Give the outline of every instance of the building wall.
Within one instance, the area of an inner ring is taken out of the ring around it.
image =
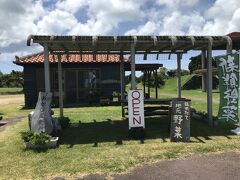
[[[25,66],[23,71],[24,81],[24,87],[23,87],[25,102],[25,107],[34,107],[37,100],[36,82],[36,71],[37,67],[32,65],[29,65]]]
[[[112,95],[113,91],[120,92],[120,64],[118,63],[106,64],[107,63],[99,64],[101,63],[96,64],[92,63],[93,64],[62,64],[63,73],[68,70],[77,70],[82,69],[80,70],[97,69],[99,70],[100,82],[100,86],[101,92],[100,96],[106,97],[110,97]],[[35,107],[36,101],[37,103],[38,93],[40,91],[44,91],[44,68],[43,64],[39,64],[41,65],[25,65],[24,68],[24,86],[25,102],[25,106],[29,108],[31,107]],[[53,86],[57,87],[53,82],[53,74],[58,71],[57,70],[57,64],[52,64],[50,65],[51,85],[51,91],[54,91]],[[58,101],[58,98],[55,98],[55,101]],[[54,78],[56,82],[58,78],[55,78]],[[58,105],[58,102],[54,103]],[[55,74],[56,77],[58,77],[57,76],[56,73]],[[55,90],[56,91],[59,88],[55,89]],[[64,101],[64,102],[66,106],[66,102]]]

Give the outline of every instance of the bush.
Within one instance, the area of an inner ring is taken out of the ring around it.
[[[24,141],[25,142],[29,142],[31,138],[34,134],[32,131],[27,131],[25,132],[21,132],[21,136]]]
[[[21,136],[24,141],[24,142],[28,142],[32,144],[33,145],[45,145],[47,141],[50,141],[52,137],[45,132],[38,133],[36,132],[28,131],[26,132],[21,132]]]

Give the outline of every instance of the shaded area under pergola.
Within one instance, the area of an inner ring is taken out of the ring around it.
[[[49,60],[48,58],[49,52],[56,55],[58,57],[59,95],[60,115],[63,116],[63,94],[61,84],[62,84],[61,59],[61,55],[66,54],[87,54],[91,53],[94,57],[97,54],[120,54],[121,66],[124,66],[124,55],[130,55],[131,63],[131,89],[136,89],[136,80],[135,73],[136,69],[135,62],[135,54],[144,54],[145,60],[148,54],[156,54],[158,59],[160,54],[177,54],[177,65],[178,87],[178,98],[181,98],[181,64],[182,54],[183,54],[190,50],[201,50],[202,54],[202,66],[203,68],[207,67],[207,71],[206,75],[207,81],[207,108],[209,124],[211,126],[213,125],[212,110],[212,50],[227,50],[227,53],[232,53],[232,49],[236,50],[240,49],[240,36],[167,36],[52,36],[30,35],[27,42],[30,47],[31,42],[39,44],[44,47],[44,54],[45,62],[44,60],[45,80],[45,91],[50,92],[49,64]],[[124,100],[124,84],[121,82],[121,99]],[[123,82],[123,75],[121,81]]]
[[[158,99],[158,84],[159,86],[157,75],[157,70],[164,65],[160,64],[135,64],[135,71],[141,71],[143,74],[143,92],[145,100],[147,99],[153,103],[154,100],[150,99],[151,95],[150,94],[150,86],[151,88],[150,80],[152,73],[154,76],[154,81],[155,95],[155,99]],[[124,72],[122,73],[121,74],[121,87],[123,87],[123,89],[121,89],[121,93],[123,90],[124,94],[126,92],[125,87],[126,85],[124,80],[125,78],[125,71],[131,71],[131,66],[129,63],[125,63],[123,68],[121,65],[121,72]],[[122,113],[122,117],[125,117],[125,111],[126,107],[124,107],[127,103],[127,99],[125,98],[121,98]],[[147,87],[147,94],[146,91],[146,85]]]

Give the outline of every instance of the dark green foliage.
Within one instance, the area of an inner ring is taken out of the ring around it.
[[[171,78],[178,76],[177,75],[177,69],[173,69],[175,70],[171,70],[167,71],[167,75]],[[181,70],[181,76],[188,75],[191,73],[187,70]]]
[[[18,71],[14,71],[14,70],[9,74],[3,74],[1,75],[0,73],[0,87],[23,87],[23,73]]]
[[[28,142],[32,144],[33,145],[42,145],[46,144],[46,142],[51,140],[51,136],[44,132],[39,133],[28,131],[24,132],[21,132],[21,136],[24,141],[24,142]]]
[[[24,141],[25,142],[29,142],[31,137],[35,134],[31,131],[23,131],[25,132],[20,132],[21,136],[21,137]]]
[[[62,129],[64,129],[68,127],[69,127],[70,123],[70,119],[67,117],[62,117],[64,118],[59,118],[60,126],[61,124]]]
[[[192,72],[198,69],[201,69],[201,53],[200,55],[193,57],[190,58],[191,61],[190,62],[188,67],[190,72],[190,73],[194,73]],[[212,59],[212,65],[213,67],[217,67],[216,60]]]
[[[31,137],[29,142],[34,145],[42,145],[47,144],[45,143],[51,139],[51,136],[46,133],[42,132],[40,133],[33,133],[35,134]]]
[[[199,56],[191,57],[190,60],[191,60],[188,66],[190,73],[193,73],[193,71],[201,68],[201,55],[197,55]]]
[[[125,76],[125,84],[129,84],[131,81],[131,74],[127,76]]]
[[[164,85],[165,85],[165,81],[166,81],[168,77],[166,71],[167,73],[167,69],[165,68],[160,68],[159,72],[157,72],[157,75],[158,87],[160,87]],[[155,87],[155,74],[153,73],[151,73],[150,82],[150,87]],[[146,75],[145,80],[146,86],[147,84],[148,79]],[[143,83],[144,78],[143,76],[143,74],[140,78]]]
[[[181,76],[189,75],[191,73],[187,70],[181,70]]]

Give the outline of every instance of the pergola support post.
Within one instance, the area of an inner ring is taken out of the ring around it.
[[[146,72],[144,70],[143,75],[143,92],[145,98],[146,96]]]
[[[133,44],[135,43],[131,44],[131,89],[134,90],[136,89],[136,83],[135,68],[135,44]]]
[[[206,68],[206,50],[202,50],[201,53],[201,67],[202,69]],[[202,92],[206,92],[206,75],[204,72],[202,75]]]
[[[181,98],[181,54],[178,53],[177,56],[177,70],[178,84],[178,98]]]
[[[157,70],[155,70],[155,98],[158,99],[158,81]]]
[[[125,76],[124,63],[123,54],[120,54],[120,72],[121,88],[121,102],[122,114],[122,118],[126,117],[125,116],[124,106],[125,104],[124,105],[125,95]]]
[[[59,105],[60,117],[62,118],[64,117],[63,106],[63,90],[62,75],[62,68],[61,59],[61,55],[59,55],[57,56],[58,60],[58,83],[59,99]]]
[[[46,93],[50,93],[50,72],[49,57],[49,52],[47,44],[44,44],[44,70],[45,86],[45,91]]]
[[[147,72],[148,84],[148,95],[150,99],[150,83],[151,71],[149,71]]]
[[[208,79],[207,88],[207,108],[208,118],[208,122],[209,126],[213,126],[212,105],[212,46],[213,40],[210,36],[209,39],[207,53],[207,81]]]

